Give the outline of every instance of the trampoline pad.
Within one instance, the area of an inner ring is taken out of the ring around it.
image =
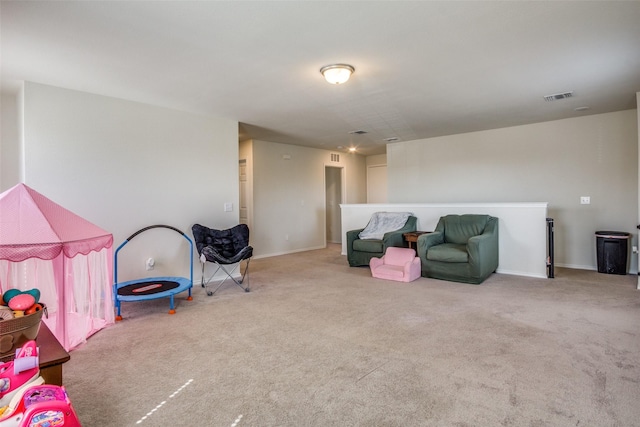
[[[127,296],[139,296],[150,295],[171,290],[178,287],[179,283],[175,281],[159,280],[150,280],[146,281],[139,281],[135,283],[124,286],[118,289],[118,295]]]

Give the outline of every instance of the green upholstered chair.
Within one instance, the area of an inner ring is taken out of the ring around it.
[[[385,233],[382,239],[360,239],[359,235],[365,228],[355,230],[347,231],[346,235],[347,239],[347,257],[350,266],[368,266],[372,257],[382,257],[388,247],[405,247],[406,244],[403,238],[403,234],[409,232],[416,231],[417,218],[414,216],[409,216],[407,221],[403,227],[397,230]]]
[[[453,281],[475,284],[480,284],[497,269],[499,259],[498,236],[498,218],[487,215],[468,215],[449,215],[441,217],[433,233],[421,235],[417,240],[418,255],[421,261],[421,276]]]

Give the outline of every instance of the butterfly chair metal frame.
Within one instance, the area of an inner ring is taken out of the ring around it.
[[[192,229],[202,265],[201,286],[206,289],[207,295],[211,296],[229,279],[246,292],[250,292],[249,279],[249,265],[253,249],[249,244],[249,229],[244,223],[225,230],[218,230],[195,224]],[[226,275],[213,291],[209,291],[209,285],[221,269]],[[216,264],[216,270],[207,279],[205,275],[206,261]],[[238,280],[233,275],[237,269],[242,274]],[[245,267],[242,273],[241,262],[245,260]],[[231,269],[224,266],[234,265]],[[243,284],[246,278],[246,288]]]

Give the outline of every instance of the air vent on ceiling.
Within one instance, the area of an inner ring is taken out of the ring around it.
[[[339,162],[340,160],[340,155],[336,153],[331,153],[331,161],[334,162]]]
[[[355,134],[360,135],[368,133],[366,132],[368,131],[360,130],[353,130],[355,131],[350,131],[349,134]]]
[[[394,142],[399,140],[399,138],[397,137],[391,137],[383,139],[388,142]]]
[[[545,101],[554,101],[572,97],[573,95],[573,91],[569,91],[571,92],[567,92],[554,94],[544,96]]]

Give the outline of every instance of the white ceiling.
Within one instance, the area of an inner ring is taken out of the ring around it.
[[[640,91],[640,1],[579,1],[446,2],[427,1],[254,1],[141,1],[71,2],[1,1],[0,6],[1,89],[16,89],[18,81],[24,80],[233,119],[241,122],[241,137],[331,149],[354,145],[364,155],[385,153],[386,138],[396,137],[403,141],[636,108],[635,93]],[[351,64],[357,69],[349,83],[338,86],[326,84],[318,71],[322,66],[338,62]],[[573,98],[546,103],[542,96],[572,90]],[[349,135],[354,130],[368,131],[365,135]],[[573,110],[588,105],[586,112]]]

